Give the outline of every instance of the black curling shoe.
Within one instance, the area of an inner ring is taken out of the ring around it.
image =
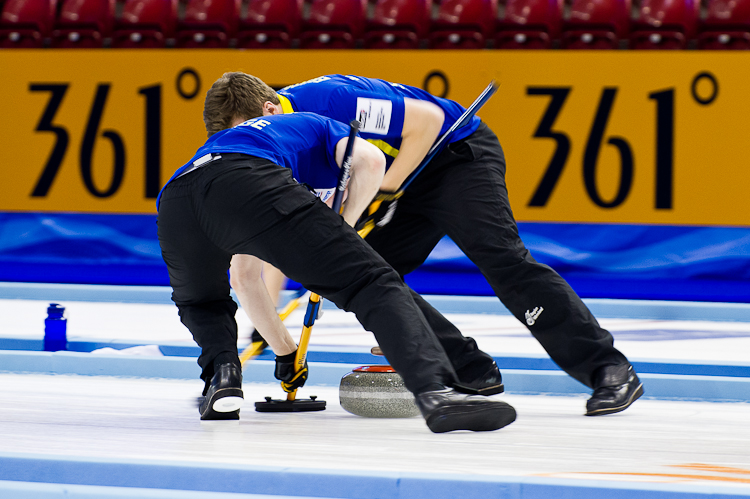
[[[250,339],[252,345],[255,346],[256,350],[260,353],[268,347],[268,343],[265,340],[254,327],[251,332]]]
[[[467,394],[488,396],[498,394],[504,392],[504,386],[502,382],[502,377],[497,365],[493,362],[493,366],[483,375],[471,381],[460,381],[452,386],[456,391]]]
[[[200,406],[199,411],[201,415],[201,420],[239,420],[239,409],[243,403],[242,380],[242,376],[241,369],[233,363],[226,363],[220,365],[212,378],[211,383],[204,399]]]
[[[428,428],[435,433],[440,433],[458,430],[483,431],[493,431],[508,425],[516,420],[516,410],[506,402],[490,400],[481,396],[463,394],[448,388],[440,390],[423,392],[415,396],[416,403],[426,421]]]
[[[595,389],[592,396],[587,402],[587,416],[594,416],[610,414],[620,412],[626,409],[644,393],[643,386],[631,365],[625,364],[623,365],[613,365],[601,367],[594,375]]]

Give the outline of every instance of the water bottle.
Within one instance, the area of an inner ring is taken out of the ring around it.
[[[55,303],[51,303],[47,310],[47,317],[45,321],[44,351],[52,351],[67,350],[67,345],[66,330],[67,320],[64,316],[65,308]]]

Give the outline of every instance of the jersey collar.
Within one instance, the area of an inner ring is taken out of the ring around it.
[[[294,113],[294,110],[291,103],[288,98],[282,95],[278,94],[277,95],[278,97],[284,114],[287,114]]]

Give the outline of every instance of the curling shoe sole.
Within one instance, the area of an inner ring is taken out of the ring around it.
[[[447,407],[436,410],[426,421],[428,428],[435,433],[441,433],[459,430],[480,431],[493,431],[505,427],[516,420],[516,411],[512,406],[499,402],[503,407],[478,407],[470,410],[465,407]]]
[[[239,409],[244,401],[243,397],[242,390],[237,388],[225,388],[220,389],[213,393],[211,397],[204,400],[200,408],[201,420],[228,420],[239,419]]]
[[[241,406],[244,400],[242,397],[234,396],[225,396],[215,401],[212,407],[214,411],[222,413],[232,412],[238,410]]]
[[[508,425],[516,420],[516,410],[506,402],[489,400],[475,395],[466,395],[452,389],[434,390],[415,395],[415,400],[430,430],[435,433],[442,433],[458,430],[481,431],[493,431]]]

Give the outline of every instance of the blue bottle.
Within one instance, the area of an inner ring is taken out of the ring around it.
[[[67,324],[67,319],[63,316],[65,308],[55,303],[51,303],[47,310],[48,315],[45,321],[44,351],[52,351],[67,350],[66,328]]]

